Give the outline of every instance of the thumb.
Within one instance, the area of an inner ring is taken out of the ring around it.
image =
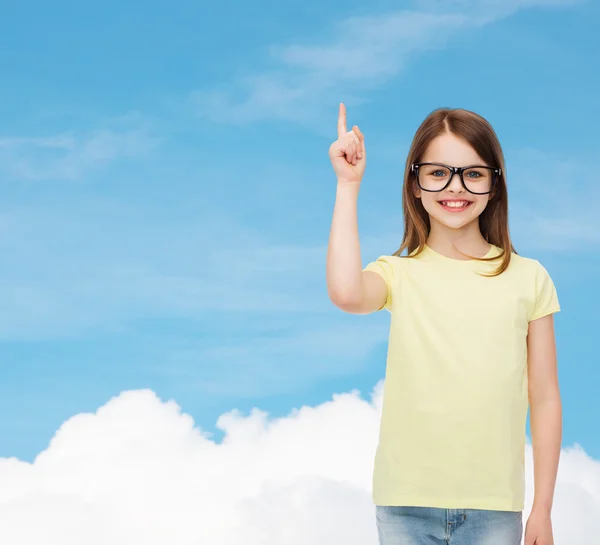
[[[525,534],[524,545],[535,545],[536,541],[536,539],[535,535],[531,532],[526,531]]]

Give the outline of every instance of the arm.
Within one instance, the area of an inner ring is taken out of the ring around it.
[[[357,216],[357,203],[359,188],[359,184],[338,183],[336,199],[331,227],[327,258],[327,281],[328,293],[331,300],[337,307],[347,312],[355,314],[365,314],[373,312],[379,309],[384,305],[387,295],[387,286],[382,277],[372,271],[363,271],[360,250]]]
[[[551,314],[530,322],[527,342],[528,346],[528,390],[530,409],[530,421],[534,461],[534,479],[535,491],[532,512],[539,511],[549,515],[551,511],[562,440],[562,409],[558,381],[553,315]]]
[[[329,153],[337,179],[336,198],[328,246],[326,272],[328,293],[331,300],[336,306],[349,313],[364,314],[376,311],[383,306],[387,298],[387,286],[384,279],[376,273],[362,270],[357,215],[357,200],[366,162],[366,152],[363,133],[355,125],[352,131],[347,131],[345,106],[340,104],[338,120],[338,138],[330,147]]]

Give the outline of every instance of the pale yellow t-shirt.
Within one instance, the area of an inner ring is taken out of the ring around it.
[[[388,287],[388,297],[384,307],[391,316],[379,441],[375,457],[372,498],[375,504],[521,511],[524,507],[524,456],[528,402],[527,375],[527,334],[529,321],[560,310],[555,286],[545,268],[536,260],[512,254],[510,267],[498,277],[485,277],[476,273],[495,270],[499,259],[486,264],[473,260],[458,260],[444,257],[427,246],[417,257],[382,256],[364,267],[382,276]],[[487,256],[498,255],[500,249],[493,245]]]

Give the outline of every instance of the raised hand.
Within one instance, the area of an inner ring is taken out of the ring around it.
[[[347,131],[345,105],[340,103],[338,119],[338,139],[332,143],[329,149],[329,156],[335,173],[340,183],[360,183],[364,173],[366,162],[366,153],[364,141],[364,136],[358,127],[354,125],[351,131]]]

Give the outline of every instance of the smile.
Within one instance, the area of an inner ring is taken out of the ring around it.
[[[464,210],[468,208],[472,203],[471,201],[463,200],[441,200],[443,201],[438,201],[441,206],[445,209],[449,211],[455,212],[459,212]]]

